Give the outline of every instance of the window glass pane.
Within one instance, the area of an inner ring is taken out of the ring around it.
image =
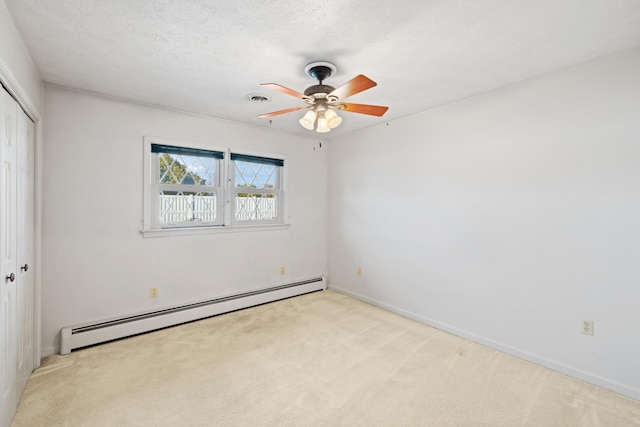
[[[197,222],[216,222],[216,193],[200,192],[166,191],[160,191],[160,221],[164,223]]]
[[[278,174],[279,166],[243,161],[234,161],[235,167],[235,187],[242,187],[264,189],[275,189],[278,185]]]
[[[235,213],[236,220],[242,221],[263,220],[272,221],[278,219],[278,210],[277,195],[273,193],[259,194],[237,193],[236,200]]]
[[[216,181],[216,164],[217,160],[214,158],[163,153],[158,153],[159,165],[159,184],[199,185],[215,186]]]
[[[157,167],[156,184],[158,184],[158,197],[157,204],[160,223],[166,225],[198,225],[195,223],[220,223],[218,208],[219,203],[218,194],[218,176],[219,164],[221,156],[213,156],[210,151],[160,145],[155,145],[151,147],[155,155]]]
[[[279,209],[278,190],[281,190],[280,175],[282,166],[274,162],[263,161],[263,158],[240,155],[231,154],[234,166],[235,204],[234,209],[235,221],[264,221],[271,222],[279,220]]]

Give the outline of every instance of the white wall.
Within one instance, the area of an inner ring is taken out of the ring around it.
[[[42,91],[42,80],[16,28],[3,0],[0,3],[0,80],[19,101],[31,116],[36,120],[39,116],[41,107]]]
[[[146,311],[325,275],[327,271],[327,150],[309,139],[227,121],[195,116],[98,97],[46,85],[44,101],[45,120],[43,247],[43,354],[58,351],[60,328],[67,326]],[[140,234],[142,215],[143,138],[147,135],[286,156],[288,207],[291,225],[287,230],[258,231],[190,236],[145,238]],[[149,299],[150,286],[159,286],[159,298]],[[286,266],[286,275],[280,275],[280,265]]]
[[[640,308],[640,68],[640,49],[519,84],[359,132],[332,139],[329,152],[330,235],[329,240],[329,286],[453,332],[640,399]],[[581,319],[595,320],[595,337],[580,333]],[[363,276],[355,274],[361,265]]]

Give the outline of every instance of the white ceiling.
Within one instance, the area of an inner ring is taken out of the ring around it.
[[[4,0],[44,80],[52,84],[309,135],[297,122],[304,112],[281,115],[270,120],[257,118],[258,114],[304,105],[301,100],[262,88],[259,83],[276,82],[300,92],[316,82],[304,73],[305,64],[316,60],[329,61],[337,66],[338,72],[324,83],[337,86],[362,73],[377,82],[378,86],[347,99],[351,102],[390,106],[388,113],[381,118],[343,112],[343,124],[326,136],[357,130],[640,45],[640,0],[313,0]],[[246,101],[248,93],[268,94],[273,100],[267,104]]]

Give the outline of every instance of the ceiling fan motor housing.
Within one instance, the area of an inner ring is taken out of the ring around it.
[[[329,85],[317,84],[319,85],[314,85],[309,87],[304,91],[304,95],[306,96],[318,98],[324,98],[328,94],[335,90],[335,88]]]

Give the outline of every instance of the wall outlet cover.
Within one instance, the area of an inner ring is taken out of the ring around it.
[[[594,321],[592,320],[583,320],[582,323],[581,328],[581,332],[584,334],[592,336],[594,335]]]

